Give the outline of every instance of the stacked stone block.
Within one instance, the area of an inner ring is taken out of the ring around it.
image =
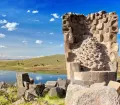
[[[71,79],[71,74],[73,78],[74,72],[75,70],[71,72],[72,69],[71,64],[76,63],[80,65],[80,70],[78,70],[82,72],[89,71],[111,71],[116,72],[117,70],[117,61],[118,49],[118,45],[116,41],[117,34],[118,30],[118,17],[115,12],[112,12],[108,13],[105,11],[99,11],[101,12],[89,14],[88,16],[85,16],[81,14],[80,15],[78,14],[68,13],[63,16],[63,31],[64,35],[65,49],[66,63],[68,79]]]

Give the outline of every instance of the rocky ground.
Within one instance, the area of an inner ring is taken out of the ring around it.
[[[0,82],[0,105],[64,105],[64,99],[66,91],[65,92],[62,88],[66,89],[64,88],[67,88],[62,85],[59,83],[67,83],[64,80],[60,79],[57,80],[59,81],[47,81],[46,84],[31,84],[31,88],[30,86],[28,90],[25,86],[25,88],[20,88],[15,85],[11,85],[4,82]],[[59,87],[58,85],[59,84]]]

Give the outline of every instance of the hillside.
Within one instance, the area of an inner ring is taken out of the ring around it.
[[[66,73],[65,62],[65,56],[63,55],[51,55],[53,56],[48,56],[36,58],[33,58],[25,60],[15,60],[9,61],[11,60],[0,61],[0,69],[3,70],[10,70],[23,71],[36,72],[51,73]],[[120,71],[120,58],[118,58],[118,71]]]
[[[41,72],[49,72],[54,73],[52,72],[59,73],[64,73],[66,72],[65,67],[65,56],[63,55],[51,55],[53,56],[48,56],[36,58],[33,58],[25,60],[17,60],[11,61],[5,60],[7,61],[0,61],[0,69],[3,70],[13,70],[26,71]]]

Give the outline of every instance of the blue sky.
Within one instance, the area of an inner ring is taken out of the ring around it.
[[[106,10],[107,12],[116,11],[119,17],[120,15],[120,0],[0,0],[0,56],[3,57],[15,57],[28,56],[32,57],[37,56],[41,56],[57,54],[63,54],[64,52],[63,40],[62,27],[62,21],[61,16],[67,12],[71,12],[83,14],[87,15],[88,14],[93,12],[97,12],[102,10]],[[120,37],[118,34],[118,43],[120,43]]]

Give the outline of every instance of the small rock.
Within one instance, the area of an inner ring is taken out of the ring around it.
[[[48,93],[50,89],[49,88],[45,88],[42,93],[43,97],[44,96]]]
[[[67,88],[67,81],[62,79],[58,79],[57,82],[58,87],[63,88],[65,91]]]
[[[8,88],[10,86],[8,84],[4,82],[0,82],[0,89],[4,88]]]
[[[45,87],[51,88],[56,87],[57,83],[57,81],[48,81],[45,83]]]
[[[120,94],[120,83],[118,83],[120,82],[110,81],[108,85],[108,87],[113,87],[111,88],[117,89],[115,90],[119,93],[117,94]]]
[[[34,79],[30,77],[29,80],[30,78],[30,84],[34,84]]]
[[[61,98],[65,96],[65,92],[67,92],[63,89],[58,87],[53,87],[55,88],[51,88],[48,95],[51,97],[61,97]]]

